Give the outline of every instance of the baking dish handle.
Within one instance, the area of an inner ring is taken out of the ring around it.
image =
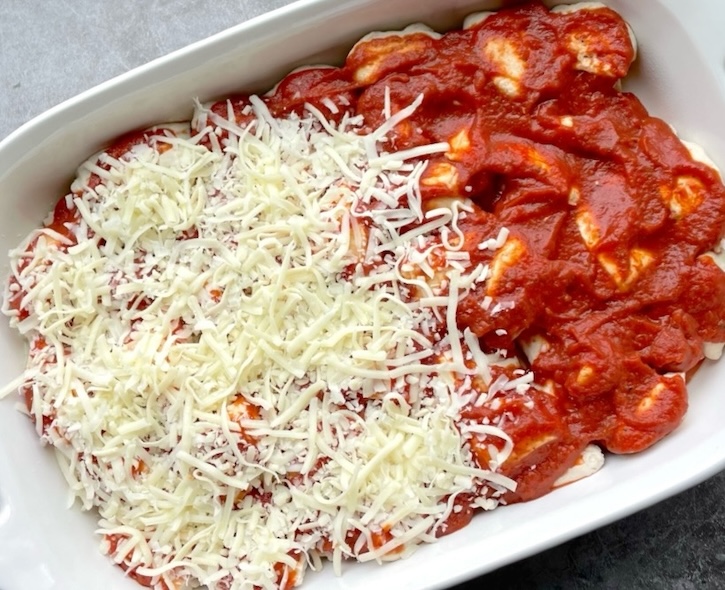
[[[25,519],[26,506],[19,507],[17,503],[25,498],[16,487],[16,483],[10,478],[3,477],[0,482],[0,590],[66,590],[65,586],[53,576],[47,563],[38,558],[40,545],[44,542],[42,522],[38,522],[36,515],[28,511],[29,517]],[[7,462],[7,457],[0,453],[0,474],[6,475],[11,472]]]
[[[2,578],[2,590],[22,590],[29,588],[40,590],[49,590],[57,588],[56,582],[44,565],[35,558],[37,554],[35,542],[13,509],[12,505],[7,502],[6,497],[0,489],[0,574]]]

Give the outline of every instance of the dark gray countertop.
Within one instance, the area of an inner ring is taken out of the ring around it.
[[[53,2],[38,0],[0,0],[0,139],[44,110],[100,82],[150,60],[273,8],[290,3],[285,0],[216,0],[212,3],[184,0],[105,2],[97,0],[68,0]],[[725,588],[725,471],[701,485],[614,524],[460,586],[458,590],[466,588],[502,588],[582,590],[671,588],[676,589]]]
[[[471,590],[478,588],[521,590],[692,590],[725,588],[725,472],[721,473],[702,484],[627,518],[517,563],[507,566],[473,581],[457,586],[454,590]]]

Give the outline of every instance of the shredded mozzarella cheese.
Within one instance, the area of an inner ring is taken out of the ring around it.
[[[477,466],[466,440],[490,436],[511,444],[507,434],[493,424],[480,433],[458,423],[460,408],[473,399],[470,375],[489,385],[492,366],[504,358],[482,352],[471,332],[456,327],[457,302],[488,275],[487,267],[471,268],[462,248],[457,209],[422,213],[418,183],[428,155],[450,150],[446,142],[391,154],[381,150],[386,134],[419,106],[420,100],[394,115],[369,136],[359,133],[363,120],[345,115],[335,125],[310,105],[304,116],[274,119],[260,100],[252,96],[253,122],[242,127],[226,121],[227,138],[216,150],[212,126],[193,138],[184,128],[162,133],[164,150],[153,142],[138,144],[118,160],[105,153],[85,164],[73,186],[71,207],[78,211],[74,243],[59,247],[62,237],[38,229],[14,254],[14,275],[30,315],[15,325],[36,343],[22,385],[32,391],[32,413],[44,441],[55,446],[72,495],[87,509],[98,507],[105,550],[139,575],[222,588],[278,588],[280,563],[300,580],[305,565],[330,556],[339,572],[343,558],[379,561],[401,557],[422,541],[431,541],[448,518],[459,493],[485,494],[477,505],[490,509],[516,482]],[[432,251],[445,249],[444,282],[435,286],[401,272],[401,260],[433,272]],[[482,245],[494,250],[506,242],[506,230]],[[523,391],[531,380],[524,376],[510,385]],[[199,120],[212,120],[200,107]]]

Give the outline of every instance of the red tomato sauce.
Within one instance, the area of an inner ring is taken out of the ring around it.
[[[703,361],[703,341],[725,342],[725,275],[704,253],[714,248],[725,230],[725,193],[717,171],[693,158],[668,125],[651,115],[634,95],[619,90],[616,81],[625,76],[635,56],[628,28],[619,16],[606,8],[558,15],[535,2],[487,17],[483,25],[433,38],[423,33],[369,40],[357,46],[337,74],[324,73],[346,91],[340,80],[356,85],[354,107],[372,129],[383,123],[386,94],[395,113],[423,95],[421,107],[394,131],[390,151],[465,137],[462,148],[430,161],[428,172],[440,164],[452,170],[451,183],[422,184],[424,197],[469,197],[478,208],[461,223],[473,264],[491,261],[491,252],[476,250],[477,235],[492,235],[491,227],[506,227],[523,246],[523,252],[498,283],[495,298],[515,303],[514,307],[495,316],[481,308],[485,286],[462,302],[458,315],[460,327],[469,327],[487,348],[515,347],[533,336],[546,338],[547,346],[530,362],[538,383],[549,388],[534,395],[534,408],[523,407],[513,396],[501,410],[516,418],[507,425],[516,449],[501,470],[519,481],[518,492],[510,494],[509,501],[533,498],[549,491],[555,480],[577,460],[585,446],[593,441],[618,454],[641,451],[675,429],[688,407],[685,380],[670,373],[690,373]],[[512,50],[522,65],[515,92],[507,94],[494,80],[510,75],[499,56]],[[294,85],[298,94],[314,93],[315,74],[309,73]],[[287,96],[275,94],[265,100],[283,113]],[[581,63],[575,49],[583,43],[592,62]],[[597,234],[587,240],[580,227],[590,220]],[[480,420],[485,417],[472,408],[464,417]]]
[[[487,17],[484,24],[436,38],[423,33],[367,40],[355,46],[342,69],[309,70],[294,75],[265,100],[273,114],[299,110],[303,96],[319,102],[321,96],[344,97],[372,130],[382,124],[387,99],[394,113],[423,95],[421,107],[393,131],[390,152],[442,141],[461,147],[430,161],[427,171],[448,170],[449,183],[422,183],[423,198],[446,197],[472,198],[477,210],[461,222],[473,264],[491,262],[491,253],[475,249],[477,235],[491,235],[494,227],[505,227],[524,248],[519,258],[504,272],[496,288],[495,298],[516,304],[495,316],[481,308],[484,286],[461,303],[458,314],[459,326],[470,328],[488,349],[517,347],[533,337],[543,337],[547,344],[529,363],[544,390],[534,394],[534,408],[524,407],[513,398],[500,411],[515,417],[507,425],[516,449],[502,471],[518,480],[518,488],[509,501],[531,499],[549,491],[555,480],[576,462],[585,446],[593,441],[618,454],[643,451],[678,426],[688,406],[685,380],[671,373],[691,374],[703,360],[703,342],[725,342],[725,275],[705,253],[716,246],[725,229],[725,193],[717,171],[694,159],[667,124],[651,115],[635,96],[618,88],[636,55],[628,28],[619,15],[607,9],[554,13],[535,2]],[[504,63],[511,52],[515,55],[513,69]],[[465,417],[482,419],[473,408]]]

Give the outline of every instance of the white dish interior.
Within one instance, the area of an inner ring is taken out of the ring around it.
[[[193,98],[208,99],[241,89],[262,91],[299,64],[339,62],[354,41],[369,30],[399,28],[419,20],[441,30],[459,24],[465,14],[496,6],[485,0],[456,0],[443,4],[430,0],[304,0],[182,50],[97,87],[49,111],[0,142],[0,193],[5,213],[0,221],[0,251],[6,252],[42,220],[68,185],[79,162],[122,132],[159,122],[189,118]],[[349,564],[339,579],[330,570],[306,575],[305,588],[359,589],[373,587],[417,589],[443,587],[533,553],[628,514],[701,481],[725,467],[725,436],[720,417],[725,415],[725,362],[705,364],[690,385],[691,407],[681,428],[652,449],[635,457],[608,457],[604,470],[592,477],[533,502],[509,507],[478,516],[469,527],[430,546],[422,547],[412,558],[385,566]],[[0,578],[3,590],[96,588],[139,589],[98,552],[93,515],[67,509],[65,484],[50,450],[41,448],[30,422],[15,410],[13,398],[0,402]],[[725,75],[722,69],[725,41],[719,39],[715,15],[724,15],[725,7],[716,0],[700,0],[697,6],[684,7],[678,0],[612,0],[607,2],[631,23],[639,42],[640,56],[625,87],[636,92],[651,112],[673,124],[685,139],[701,144],[720,167],[725,169]],[[21,373],[26,351],[21,338],[0,321],[0,373],[8,380]],[[0,270],[4,280],[8,267],[3,254]]]

